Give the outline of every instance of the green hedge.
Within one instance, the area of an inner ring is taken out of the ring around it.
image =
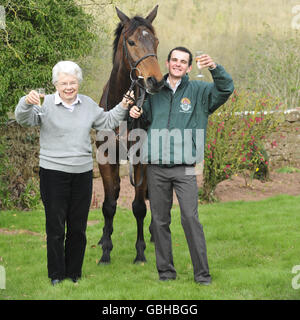
[[[5,0],[0,3],[4,6],[6,15],[6,29],[0,29],[0,72],[1,76],[0,87],[0,122],[5,121],[8,117],[9,112],[13,111],[20,97],[25,94],[31,89],[41,87],[45,87],[48,91],[52,91],[53,87],[51,83],[51,70],[56,63],[61,60],[77,60],[88,54],[92,47],[95,37],[92,31],[93,24],[93,20],[91,16],[85,13],[81,7],[77,6],[74,0],[66,0],[62,1],[50,0]]]

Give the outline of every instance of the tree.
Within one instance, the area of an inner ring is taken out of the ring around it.
[[[9,112],[13,111],[20,97],[25,94],[31,89],[39,87],[45,87],[47,91],[52,91],[51,76],[52,67],[60,60],[77,60],[88,54],[92,47],[95,37],[92,31],[93,21],[92,16],[84,12],[82,8],[76,4],[74,0],[66,0],[62,1],[54,0],[4,0],[6,27],[5,29],[0,29],[0,72],[1,76],[0,85],[0,122],[7,120]]]
[[[74,0],[2,0],[1,4],[5,9],[6,29],[0,29],[0,170],[0,209],[9,208],[31,208],[38,204],[39,196],[36,177],[38,170],[38,128],[22,128],[14,122],[7,120],[14,109],[20,97],[26,94],[32,88],[45,87],[49,93],[54,89],[51,80],[51,70],[56,63],[61,60],[75,60],[79,62],[90,52],[96,39],[93,30],[93,20],[91,16],[83,11],[82,7],[77,5]]]

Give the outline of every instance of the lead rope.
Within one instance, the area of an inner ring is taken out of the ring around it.
[[[137,188],[138,187],[142,184],[144,176],[144,172],[142,164],[141,166],[141,175],[139,180],[137,184],[135,183],[134,178],[133,159],[133,155],[129,154],[129,173],[130,183],[131,183],[133,187]],[[128,99],[132,100],[135,105],[141,110],[145,97],[146,93],[146,91],[143,87],[139,87],[140,94],[138,98],[134,99],[130,96],[126,94],[123,96],[127,99]],[[140,119],[133,119],[132,125],[131,129],[140,127]],[[132,80],[131,87],[130,85],[129,92],[133,90],[133,89],[137,84],[138,80]],[[129,150],[131,150],[132,142],[133,141],[129,141]]]

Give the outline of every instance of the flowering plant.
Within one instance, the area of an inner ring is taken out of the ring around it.
[[[216,200],[214,193],[217,184],[224,180],[228,179],[235,174],[243,174],[247,186],[249,179],[258,178],[263,180],[268,178],[269,159],[264,146],[264,142],[267,136],[276,129],[279,122],[283,121],[283,113],[278,112],[281,106],[277,98],[271,97],[270,95],[262,96],[256,92],[244,91],[238,93],[236,90],[224,106],[210,116],[208,123],[204,160],[203,182],[202,199],[208,201],[212,201]]]

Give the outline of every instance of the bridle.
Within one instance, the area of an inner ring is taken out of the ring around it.
[[[135,99],[125,94],[124,96],[128,99],[132,100],[134,104],[140,109],[144,102],[146,94],[146,89],[143,84],[141,84],[139,80],[144,78],[139,71],[138,66],[142,61],[152,56],[157,58],[157,55],[155,53],[151,53],[147,54],[140,58],[136,61],[132,62],[129,56],[128,49],[126,43],[125,32],[123,32],[123,50],[125,57],[129,63],[130,69],[130,77],[131,83],[130,87],[128,91],[132,91],[136,86],[137,88],[136,92],[140,93]],[[131,184],[135,187],[139,187],[143,182],[144,172],[143,167],[141,167],[141,174],[139,182],[136,185],[133,178],[133,165],[131,160],[131,156],[129,154],[129,175]],[[138,75],[134,77],[134,73],[138,70]],[[133,122],[134,123],[140,120],[138,119],[134,119]],[[139,128],[139,125],[135,126]],[[134,126],[132,124],[132,129]]]
[[[132,83],[136,81],[138,82],[135,84],[137,84],[145,90],[146,90],[144,86],[141,85],[138,81],[140,79],[144,79],[139,70],[137,67],[141,62],[151,56],[153,56],[157,58],[157,56],[155,53],[151,53],[147,54],[140,58],[136,61],[132,63],[130,58],[129,56],[128,49],[126,43],[125,33],[123,33],[123,51],[128,62],[130,67],[130,78],[132,82]],[[137,69],[138,73],[137,79],[134,79],[133,74]]]

